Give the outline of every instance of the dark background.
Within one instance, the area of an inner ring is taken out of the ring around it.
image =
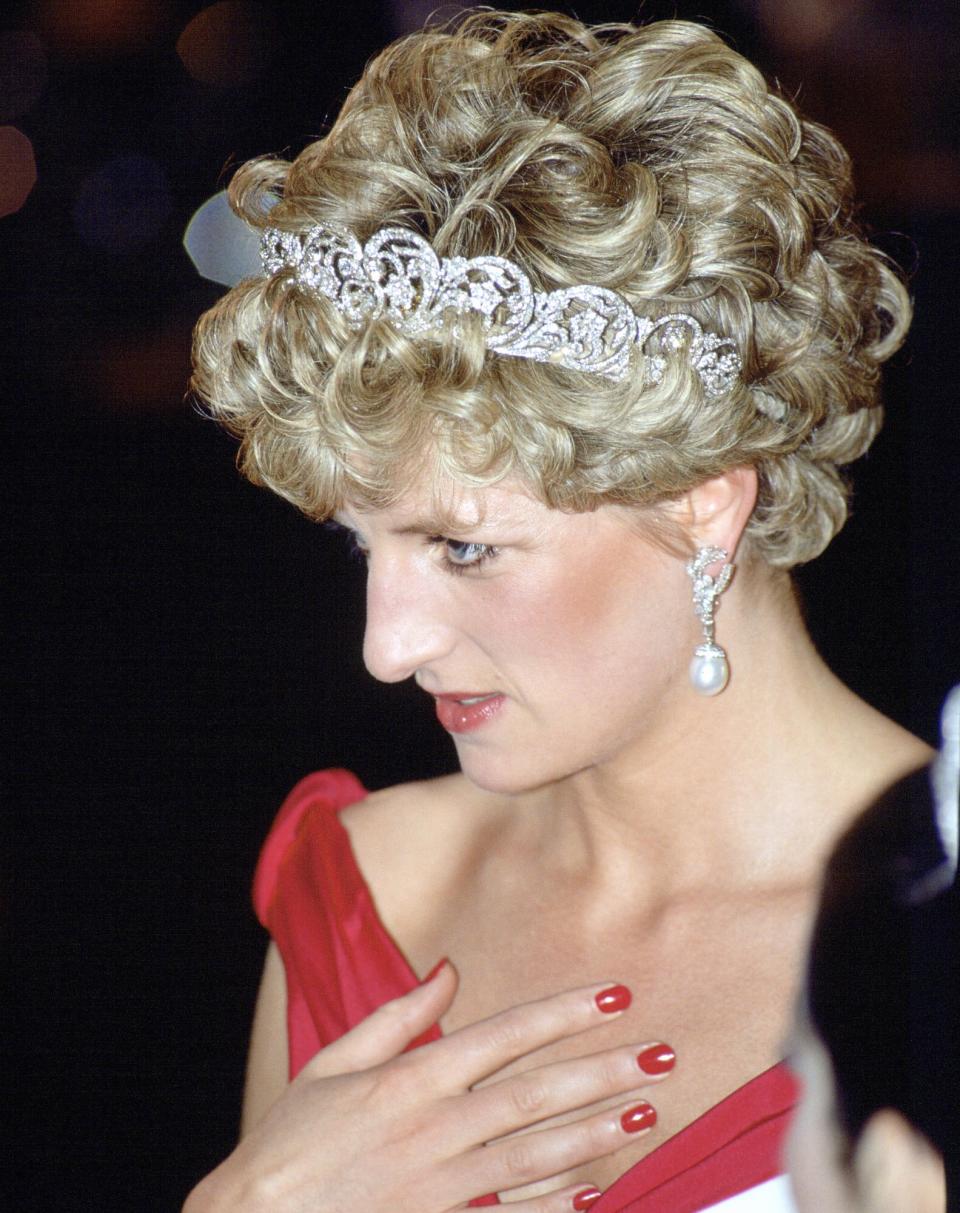
[[[0,329],[5,589],[2,924],[8,1012],[3,1037],[5,1195],[15,1210],[176,1210],[194,1181],[228,1151],[235,1133],[246,1032],[265,940],[248,907],[248,886],[259,843],[285,790],[310,768],[349,765],[372,787],[449,768],[453,758],[422,695],[373,685],[361,670],[362,576],[327,534],[235,476],[232,444],[185,402],[190,324],[221,290],[196,276],[180,240],[195,208],[227,182],[231,165],[259,152],[294,152],[324,129],[369,54],[420,20],[433,4],[356,0],[314,5],[117,0],[7,4],[0,15]],[[825,557],[800,574],[814,636],[835,668],[861,695],[932,741],[941,697],[960,674],[958,590],[957,258],[960,185],[957,132],[959,24],[953,0],[878,3],[865,0],[646,3],[642,15],[703,18],[728,35],[852,147],[871,229],[909,272],[919,311],[913,339],[889,372],[889,425],[859,470],[853,520]],[[584,19],[633,19],[634,3],[577,4]],[[38,179],[28,194],[31,147]]]

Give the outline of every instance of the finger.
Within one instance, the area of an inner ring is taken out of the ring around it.
[[[620,1047],[584,1057],[554,1063],[511,1076],[462,1098],[469,1101],[469,1115],[462,1116],[475,1140],[490,1140],[559,1115],[600,1103],[614,1096],[622,1096],[668,1077],[675,1061],[673,1050],[664,1044],[648,1044],[636,1047]]]
[[[467,1157],[465,1173],[472,1192],[507,1191],[549,1178],[613,1153],[628,1142],[649,1134],[656,1123],[656,1112],[650,1104],[641,1100],[586,1117],[576,1122],[515,1135],[474,1151]]]
[[[607,983],[564,992],[547,998],[516,1006],[453,1033],[435,1044],[431,1049],[429,1061],[450,1090],[462,1090],[495,1073],[513,1061],[559,1040],[587,1030],[620,1015],[630,1003],[630,993],[624,986]]]
[[[511,1213],[581,1213],[592,1208],[600,1199],[602,1194],[595,1185],[588,1183],[582,1183],[572,1186],[566,1186],[554,1192],[526,1200],[510,1203]]]
[[[453,966],[446,959],[425,982],[407,994],[384,1004],[354,1028],[317,1054],[302,1072],[312,1078],[367,1069],[384,1063],[401,1054],[408,1045],[438,1021],[451,1005],[457,990],[458,978]]]

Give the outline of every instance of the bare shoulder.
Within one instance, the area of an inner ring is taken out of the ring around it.
[[[245,1136],[255,1126],[284,1091],[288,1080],[288,1053],[286,1015],[286,980],[283,962],[275,943],[270,943],[257,999],[247,1063],[240,1136]]]
[[[477,858],[506,812],[504,798],[478,790],[460,773],[436,779],[409,783],[378,791],[343,811],[340,818],[348,832],[357,861],[373,896],[380,917],[412,961],[416,956],[418,940],[428,933],[434,918],[464,886]]]
[[[374,861],[380,852],[395,862],[407,851],[420,852],[425,845],[432,851],[451,846],[455,848],[496,809],[499,798],[479,790],[460,773],[434,779],[401,784],[374,792],[342,811],[341,818],[358,853]]]

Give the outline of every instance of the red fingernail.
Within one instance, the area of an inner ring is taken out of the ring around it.
[[[649,1104],[644,1102],[639,1104],[625,1112],[620,1119],[621,1125],[625,1132],[634,1133],[651,1128],[656,1124],[657,1116],[655,1109]]]
[[[647,1048],[638,1055],[637,1062],[640,1068],[647,1074],[652,1076],[667,1073],[674,1068],[676,1057],[675,1053],[669,1045],[659,1044]]]
[[[577,1213],[581,1213],[581,1211],[590,1209],[601,1197],[602,1193],[595,1187],[589,1187],[576,1194],[573,1199],[572,1207]]]
[[[436,977],[445,966],[449,963],[449,959],[447,957],[443,957],[430,971],[422,980],[421,984],[423,985],[427,984]]]
[[[631,1005],[632,996],[628,988],[618,984],[601,991],[596,997],[595,1001],[598,1008],[603,1013],[610,1014],[624,1010]]]

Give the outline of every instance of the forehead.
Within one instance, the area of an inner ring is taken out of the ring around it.
[[[415,533],[492,542],[508,541],[512,537],[519,539],[548,539],[570,543],[594,542],[604,536],[620,543],[626,534],[634,539],[649,538],[644,525],[642,507],[605,503],[583,512],[565,511],[542,502],[519,478],[506,477],[489,486],[468,485],[444,474],[413,476],[409,485],[386,506],[374,506],[348,496],[334,517],[362,532],[373,526],[395,533]]]
[[[562,514],[536,499],[518,480],[504,480],[488,486],[470,486],[443,475],[424,475],[415,478],[388,507],[375,508],[347,498],[340,513],[360,521],[375,518],[388,524],[391,528],[431,533],[454,534],[472,532],[506,522],[544,522]]]

